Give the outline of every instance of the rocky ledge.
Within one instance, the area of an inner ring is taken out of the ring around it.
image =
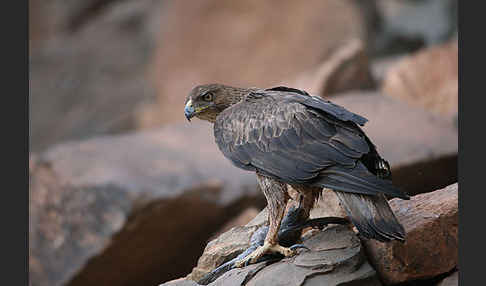
[[[458,260],[458,184],[456,183],[445,188],[428,193],[414,196],[408,201],[394,199],[390,201],[390,205],[405,228],[408,240],[404,243],[396,242],[382,243],[371,240],[361,239],[349,225],[331,225],[322,230],[314,229],[305,229],[302,238],[302,243],[312,251],[302,250],[294,257],[286,258],[274,263],[264,262],[230,270],[208,285],[349,285],[346,283],[358,283],[353,285],[391,285],[399,283],[414,283],[420,280],[443,276],[457,268]],[[218,266],[232,259],[249,247],[251,237],[261,226],[266,224],[266,208],[245,226],[234,227],[209,243],[192,272],[184,278],[171,281],[160,285],[169,286],[196,285],[209,272]],[[323,205],[318,205],[314,214],[330,213],[320,209]]]

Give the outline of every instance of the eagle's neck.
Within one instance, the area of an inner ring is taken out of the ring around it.
[[[225,100],[224,109],[242,101],[246,96],[252,92],[258,91],[262,89],[258,88],[247,88],[229,87],[225,87],[225,94],[226,92]]]

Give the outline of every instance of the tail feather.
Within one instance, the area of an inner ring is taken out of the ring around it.
[[[352,222],[364,237],[377,240],[383,242],[394,240],[405,241],[405,231],[403,227],[398,221],[390,207],[387,200],[383,194],[374,195],[370,195],[351,193],[336,191],[336,193],[348,215]]]

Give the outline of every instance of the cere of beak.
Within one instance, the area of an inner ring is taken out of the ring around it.
[[[195,110],[192,104],[192,100],[189,100],[185,106],[184,111],[186,117],[188,121],[190,121],[190,117],[191,118],[194,116],[195,112]]]

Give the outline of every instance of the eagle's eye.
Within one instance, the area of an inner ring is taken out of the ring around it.
[[[208,101],[208,102],[213,100],[213,94],[210,92],[208,92],[203,95],[203,99],[204,101]]]

